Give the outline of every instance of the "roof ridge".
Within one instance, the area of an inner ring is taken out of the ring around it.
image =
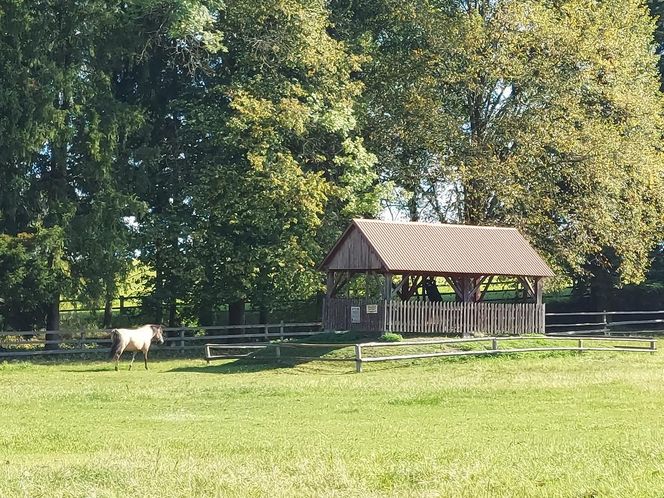
[[[487,229],[510,230],[520,231],[515,227],[507,227],[488,225],[468,225],[456,223],[427,222],[419,221],[384,220],[363,218],[355,218],[352,222],[362,222],[391,224],[412,225],[441,226],[444,227],[454,227],[474,229]]]

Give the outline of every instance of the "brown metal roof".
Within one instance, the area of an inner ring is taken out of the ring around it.
[[[369,245],[370,252],[374,252],[381,264],[382,270],[393,273],[415,273],[491,275],[548,277],[555,275],[517,229],[509,228],[412,222],[394,222],[356,219],[332,249],[320,266],[326,269],[366,270],[370,268],[343,268],[339,266],[354,266],[352,262],[335,262],[335,256],[348,240],[352,240],[351,234],[357,229]]]

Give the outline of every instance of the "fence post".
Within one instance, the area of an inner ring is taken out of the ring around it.
[[[356,372],[361,374],[362,370],[362,356],[361,345],[356,343],[355,348],[355,352]]]
[[[83,349],[84,337],[84,331],[81,331],[79,337],[78,345],[78,349]]]
[[[656,340],[654,339],[650,341],[650,344],[651,354],[653,354],[655,353],[657,348],[656,345]]]
[[[279,363],[280,361],[281,353],[279,344],[278,346],[277,344],[275,352],[276,358],[276,363]]]
[[[603,310],[602,319],[603,329],[602,329],[605,336],[610,334],[607,333],[609,332],[607,319],[606,310]]]
[[[185,333],[184,329],[181,329],[179,333],[180,341],[180,353],[184,353],[184,333]]]
[[[582,339],[578,339],[578,346],[580,353],[583,349],[583,341]]]
[[[124,314],[125,302],[125,297],[123,296],[119,296],[120,307],[119,311],[121,315]]]
[[[280,326],[279,330],[280,338],[281,339],[283,340],[284,336],[284,322],[282,319],[280,322]]]
[[[497,338],[492,338],[492,349],[495,350],[493,351],[498,350],[498,342]]]

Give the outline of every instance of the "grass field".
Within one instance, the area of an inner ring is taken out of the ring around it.
[[[0,363],[0,496],[150,496],[159,497],[182,496],[574,496],[664,496],[664,354],[561,353],[495,357],[482,357],[368,365],[364,374],[353,374],[353,365],[312,363],[277,369],[268,365],[239,367],[228,362],[209,366],[197,359],[155,361],[151,370],[113,371],[110,363]]]

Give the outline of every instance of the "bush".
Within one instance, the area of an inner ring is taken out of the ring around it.
[[[387,332],[382,335],[379,339],[380,341],[385,342],[399,342],[403,341],[403,336],[397,333],[389,332]]]

